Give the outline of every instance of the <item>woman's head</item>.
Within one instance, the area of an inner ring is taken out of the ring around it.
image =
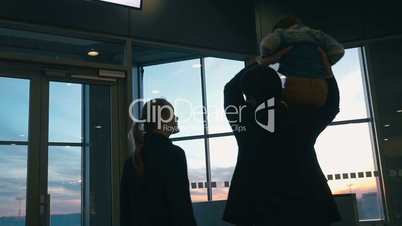
[[[151,133],[155,132],[163,135],[168,137],[172,134],[179,132],[177,124],[177,118],[174,113],[174,108],[167,100],[160,98],[157,99],[154,99],[144,104],[142,112],[141,118],[138,122],[134,122],[131,127],[128,136],[131,151],[133,154],[133,163],[137,170],[136,173],[140,176],[144,176],[144,163],[143,159],[144,139],[144,133]]]
[[[295,25],[303,25],[303,24],[302,20],[294,16],[288,16],[284,18],[283,18],[278,22],[276,24],[273,28],[273,32],[274,31],[278,29],[286,29],[291,27]]]
[[[143,122],[143,128],[145,133],[158,132],[168,136],[175,133],[179,132],[177,121],[177,117],[174,112],[174,106],[166,100],[162,98],[158,98],[149,101],[143,105],[142,116],[141,118]]]

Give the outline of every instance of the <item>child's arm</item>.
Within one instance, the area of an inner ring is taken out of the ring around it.
[[[281,58],[289,52],[292,48],[293,47],[290,47],[282,49],[278,50],[275,54],[269,56],[261,57],[257,57],[256,60],[258,64],[263,65],[271,65],[279,62]]]
[[[269,34],[263,38],[260,44],[260,56],[263,57],[269,57],[271,56],[280,48],[281,42],[280,34],[278,32],[274,32]]]
[[[330,64],[333,65],[337,63],[344,55],[345,51],[343,45],[341,44],[335,39],[329,35],[325,33],[320,31],[319,34],[320,46],[325,52],[328,58]]]

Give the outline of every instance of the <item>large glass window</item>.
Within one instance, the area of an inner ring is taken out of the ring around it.
[[[371,118],[369,118],[368,109],[366,105],[367,95],[365,91],[364,76],[361,63],[360,48],[355,48],[351,49],[347,49],[344,58],[334,66],[333,70],[339,86],[340,92],[340,111],[335,120],[339,125],[330,126],[320,135],[315,146],[318,158],[323,171],[327,176],[329,186],[334,194],[351,193],[355,193],[357,197],[359,216],[361,220],[370,220],[383,218],[383,213],[379,181],[377,167],[374,160],[374,152],[371,137]],[[354,123],[353,120],[359,120],[364,122]]]
[[[187,98],[197,105],[207,105],[208,134],[202,132],[202,124],[197,121],[202,120],[202,116],[195,120],[178,124],[185,133],[176,135],[174,139],[185,140],[177,143],[185,143],[189,145],[180,145],[188,152],[198,151],[197,155],[188,154],[190,177],[195,189],[195,179],[201,185],[207,180],[208,189],[210,193],[209,200],[226,200],[237,157],[237,144],[223,111],[223,93],[224,85],[237,73],[244,67],[244,62],[232,60],[213,58],[203,58],[205,64],[199,65],[199,59],[166,65],[161,65],[146,67],[144,75],[144,97],[149,98],[164,96],[173,101],[177,98]],[[361,48],[347,49],[344,58],[333,67],[334,73],[340,89],[340,112],[335,119],[336,123],[328,127],[319,137],[315,147],[320,164],[327,177],[329,186],[334,194],[356,193],[360,220],[369,220],[383,218],[383,213],[381,195],[379,191],[379,175],[375,162],[371,134],[371,119],[366,105],[367,95],[365,87],[365,77],[361,62]],[[201,144],[196,146],[195,139],[201,138],[208,142],[207,151]],[[184,64],[196,70],[190,76],[181,68]],[[205,169],[211,177],[194,177],[199,173],[198,169]],[[195,167],[198,163],[202,163],[205,159],[203,151],[207,157],[207,165],[200,168]],[[187,132],[196,125],[198,134]],[[206,73],[201,73],[198,67],[204,67]],[[206,102],[202,102],[202,91],[206,97]],[[202,135],[194,137],[185,137],[188,135]],[[205,85],[203,89],[200,81],[204,81]],[[197,168],[197,174],[193,170]],[[193,158],[200,158],[199,161]]]
[[[173,137],[178,137],[198,135],[202,135],[204,132],[203,124],[202,101],[200,69],[200,62],[199,58],[194,60],[182,61],[173,63],[163,64],[144,67],[144,75],[143,79],[144,91],[144,96],[147,100],[155,98],[165,98],[174,105],[176,115],[178,115],[180,132]]]
[[[327,176],[329,186],[334,194],[351,193],[355,193],[357,197],[359,214],[361,219],[380,219],[382,216],[382,207],[378,184],[378,172],[374,163],[373,155],[373,151],[371,143],[370,127],[369,123],[363,123],[359,124],[355,124],[332,126],[325,130],[318,139],[316,144],[317,156],[320,162],[323,171]]]
[[[16,222],[22,225],[25,225],[26,205],[27,169],[28,153],[28,135],[29,105],[30,81],[28,80],[0,77],[0,103],[1,107],[0,116],[0,226],[10,225]]]
[[[188,173],[189,180],[191,189],[191,197],[193,202],[197,202],[208,201],[207,190],[207,186],[205,185],[207,181],[206,177],[205,156],[205,144],[203,139],[195,139],[197,140],[192,140],[178,141],[174,143],[182,148],[185,152],[187,161]]]
[[[183,61],[172,63],[148,66],[144,67],[143,85],[144,99],[148,100],[154,98],[163,97],[172,103],[179,118],[178,124],[181,132],[173,136],[173,140],[179,140],[174,143],[180,146],[185,150],[187,158],[191,193],[194,202],[204,201],[208,201],[207,191],[211,188],[211,195],[210,199],[217,200],[222,200],[226,199],[237,156],[237,146],[233,136],[228,136],[209,140],[211,169],[209,170],[211,177],[208,184],[206,161],[205,141],[211,134],[231,133],[231,129],[226,120],[223,107],[223,93],[224,85],[239,71],[244,67],[244,61],[239,61],[215,58],[204,58],[205,75],[201,72],[201,59]],[[209,134],[204,134],[204,118],[202,108],[207,103],[208,112]],[[205,78],[206,98],[206,102],[203,102],[202,93],[202,82]]]
[[[229,187],[233,174],[237,159],[237,144],[234,136],[224,136],[226,137],[211,138],[209,142],[210,142],[211,166],[212,181],[213,185],[212,188],[212,192],[213,200],[226,200],[227,198]]]
[[[337,80],[340,92],[340,111],[335,120],[335,121],[348,120],[367,118],[368,117],[368,113],[366,105],[366,95],[364,83],[364,79],[361,62],[360,52],[361,48],[354,48],[352,49],[347,49],[344,56],[333,68],[334,75]]]
[[[230,126],[227,122],[223,107],[224,105],[224,100],[223,95],[224,89],[224,85],[232,79],[234,75],[238,73],[245,66],[244,62],[240,61],[231,60],[215,58],[205,58],[205,64],[206,84],[207,96],[208,118],[208,127],[209,133],[222,133],[233,132]]]

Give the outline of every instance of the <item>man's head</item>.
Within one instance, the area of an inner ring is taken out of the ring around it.
[[[254,104],[258,104],[269,99],[273,97],[276,98],[280,98],[282,91],[282,84],[279,76],[276,71],[269,67],[262,65],[257,64],[250,66],[249,70],[246,70],[242,78],[241,85],[242,83],[242,90],[245,96],[246,96],[247,102]]]
[[[273,32],[274,31],[278,29],[286,29],[291,27],[295,25],[303,25],[303,24],[302,20],[294,16],[288,16],[284,18],[283,18],[279,21],[276,24],[273,28]]]

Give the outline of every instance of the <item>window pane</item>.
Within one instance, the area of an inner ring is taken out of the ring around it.
[[[174,142],[174,144],[180,146],[185,152],[187,161],[188,173],[190,184],[191,197],[193,202],[200,202],[208,200],[207,194],[207,190],[205,184],[207,182],[206,177],[206,171],[205,150],[204,139],[198,139],[196,140],[191,140]]]
[[[144,76],[143,80],[144,88],[144,95],[145,99],[150,99],[163,97],[174,105],[176,114],[179,118],[179,124],[180,132],[172,137],[198,135],[203,135],[203,116],[202,105],[201,82],[200,60],[198,59],[185,61],[144,67]]]
[[[363,82],[363,74],[359,54],[360,48],[354,48],[352,49],[347,49],[344,56],[333,68],[334,74],[339,86],[340,92],[340,112],[335,119],[336,121],[345,120],[364,118],[368,117],[365,99],[365,92]]]
[[[28,141],[28,131],[29,109],[29,89],[30,81],[28,80],[9,78],[0,77],[0,102],[1,106],[0,115],[0,140],[7,141]]]
[[[72,142],[81,143],[82,126],[81,122],[82,118],[82,85],[78,84],[55,82],[51,82],[49,90],[49,142]]]
[[[212,173],[212,182],[216,182],[216,186],[213,190],[213,200],[226,200],[227,198],[229,187],[233,174],[237,159],[237,154],[238,150],[237,143],[234,136],[229,136],[227,137],[211,138],[210,141],[211,169],[212,168],[211,175]]]
[[[371,141],[370,129],[370,124],[366,123],[357,124],[333,126],[328,127],[321,135],[318,139],[316,145],[317,156],[324,173],[329,176],[329,184],[333,193],[337,194],[342,193],[356,193],[358,199],[360,218],[361,220],[381,218],[382,209],[380,197],[378,180],[375,166]]]
[[[0,145],[0,221],[0,226],[17,225],[25,225],[26,203],[26,191],[27,169],[27,146],[20,146],[12,145],[10,146]]]
[[[223,92],[225,84],[237,74],[240,70],[244,68],[245,64],[243,61],[237,61],[224,59],[214,58],[206,58],[205,61],[206,87],[207,92],[208,114],[208,119],[209,133],[213,133],[232,132],[231,128],[226,118],[224,111],[224,101]]]
[[[72,225],[81,225],[81,170],[81,147],[56,147],[53,146],[49,147],[48,164],[48,191],[51,196],[51,220],[52,226],[56,226],[63,222],[68,221]]]

